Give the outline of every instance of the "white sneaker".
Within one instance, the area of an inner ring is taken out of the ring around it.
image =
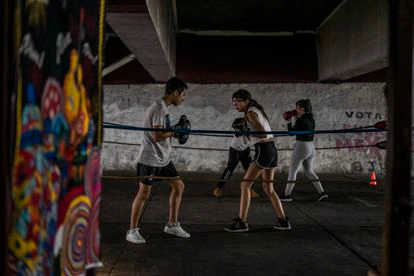
[[[178,221],[177,226],[170,226],[167,224],[164,229],[164,232],[170,234],[180,237],[185,238],[190,238],[190,234],[186,232],[186,231],[182,229],[179,222]]]
[[[132,243],[138,244],[142,243],[146,243],[146,241],[143,237],[139,232],[139,228],[135,228],[127,231],[126,240]]]

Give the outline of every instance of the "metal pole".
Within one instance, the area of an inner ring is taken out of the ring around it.
[[[103,69],[102,73],[102,77],[103,77],[114,71],[119,68],[123,66],[136,58],[134,54],[129,54],[129,55],[110,65]]]

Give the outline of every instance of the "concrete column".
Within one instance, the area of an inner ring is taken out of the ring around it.
[[[385,220],[383,232],[381,275],[409,275],[410,239],[410,220],[412,211],[410,191],[411,173],[411,165],[412,109],[412,75],[413,27],[413,6],[411,0],[389,0],[390,6],[390,38],[389,42],[390,48],[389,80],[387,97],[388,113],[387,158],[387,168],[385,202]]]
[[[162,47],[169,65],[171,72],[175,73],[176,53],[176,24],[175,1],[155,0],[146,0],[149,12]]]
[[[138,4],[125,8],[121,6],[109,5],[107,16],[107,22],[120,38],[125,45],[135,56],[156,82],[164,82],[175,75],[176,43],[176,32],[175,7],[173,1],[147,0],[145,4]]]

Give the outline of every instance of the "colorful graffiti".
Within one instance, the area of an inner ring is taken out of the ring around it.
[[[60,0],[17,0],[15,4],[16,78],[16,138],[13,164],[11,229],[8,241],[10,270],[17,275],[84,275],[88,269],[92,269],[102,265],[99,258],[99,212],[101,187],[100,148],[101,144],[102,90],[101,78],[105,4],[105,0],[64,1]]]
[[[382,171],[382,167],[384,163],[385,151],[375,146],[379,142],[386,140],[386,136],[384,132],[379,133],[377,132],[361,132],[355,133],[342,135],[335,138],[335,142],[337,150],[343,150],[344,148],[348,150],[348,152],[357,152],[364,153],[366,160],[363,165],[361,164],[352,164],[352,172],[361,172],[365,164],[369,171],[371,167],[371,163],[375,160],[376,166]],[[345,129],[362,127],[362,125],[343,124],[343,128]]]
[[[349,152],[366,152],[368,148],[372,154],[380,154],[384,151],[374,145],[379,142],[384,140],[384,133],[366,132],[358,132],[360,133],[355,133],[343,135],[340,137],[336,137],[335,142],[338,149],[344,148],[348,148]],[[357,125],[352,126],[348,124],[344,124],[344,129],[358,127]],[[369,145],[372,145],[372,147],[364,147]]]

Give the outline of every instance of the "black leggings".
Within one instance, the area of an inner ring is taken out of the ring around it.
[[[236,150],[230,147],[228,158],[227,165],[220,179],[224,180],[226,181],[219,181],[216,186],[220,189],[224,187],[225,183],[229,180],[237,166],[239,162],[241,162],[243,167],[246,172],[251,162],[250,152],[250,148],[246,148],[246,149],[242,151]]]

